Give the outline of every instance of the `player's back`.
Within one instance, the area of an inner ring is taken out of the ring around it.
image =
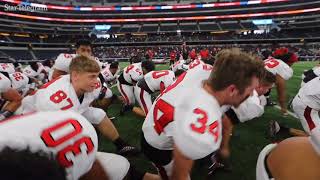
[[[69,72],[69,66],[73,58],[76,57],[76,54],[72,54],[63,53],[59,54],[59,55],[55,61],[53,68],[61,71],[68,72]]]
[[[287,80],[291,78],[293,74],[293,71],[291,67],[281,60],[280,59],[276,59],[272,57],[267,58],[269,59],[264,60],[265,67],[267,70],[275,75],[279,75],[280,76],[284,79]]]
[[[0,72],[6,72],[10,74],[10,73],[14,73],[15,72],[15,68],[13,64],[11,63],[0,63]]]
[[[9,74],[9,77],[12,83],[12,88],[16,89],[16,90],[20,91],[28,85],[29,79],[26,75],[20,72],[16,72],[12,74]]]
[[[174,136],[177,132],[175,131],[181,131],[185,134],[190,134],[190,141],[195,138],[193,133],[189,133],[191,124],[195,121],[197,121],[197,117],[201,119],[201,115],[203,112],[205,117],[209,117],[208,121],[214,121],[219,119],[221,114],[219,105],[213,96],[208,94],[203,88],[203,80],[209,79],[210,71],[205,72],[203,71],[191,70],[180,75],[175,82],[168,87],[156,100],[148,113],[142,128],[146,141],[151,145],[156,148],[164,150],[173,150]],[[188,141],[186,137],[186,141]]]
[[[141,79],[142,77],[143,79],[143,73],[141,65],[141,63],[135,63],[130,65],[125,68],[124,68],[123,72],[123,76],[124,78],[127,82],[132,84],[133,83]]]
[[[169,86],[169,85],[173,83],[175,76],[173,71],[167,70],[163,70],[159,71],[152,71],[148,73],[144,76],[144,78],[147,84],[151,91],[155,92],[156,91],[161,90],[161,88],[165,88]]]
[[[58,162],[62,167],[66,168],[67,178],[71,180],[76,179],[83,175],[90,170],[95,159],[95,155],[97,151],[97,136],[93,127],[85,118],[78,114],[70,111],[58,111],[56,112],[42,112],[34,113],[22,116],[17,116],[0,122],[0,143],[2,148],[8,146],[13,149],[25,149],[29,148],[33,151],[38,151],[40,150],[47,153],[52,153]]]
[[[308,82],[302,87],[300,89],[298,93],[298,95],[305,104],[314,109],[320,110],[320,77],[317,77]]]

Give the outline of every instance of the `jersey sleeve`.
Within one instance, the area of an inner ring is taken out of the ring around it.
[[[69,66],[73,57],[75,57],[71,54],[69,54],[61,53],[57,58],[55,61],[54,65],[54,69],[61,70],[59,71],[69,72]]]
[[[135,70],[131,70],[129,73],[130,76],[133,82],[136,82],[143,78],[143,73],[141,69],[136,68]]]
[[[0,75],[0,93],[2,93],[8,91],[11,87],[11,81],[5,76],[1,74]]]
[[[293,76],[293,71],[291,67],[284,63],[282,63],[278,66],[280,67],[277,67],[277,74],[281,76],[283,79],[288,80]]]
[[[175,118],[177,122],[175,131],[174,136],[174,141],[177,148],[187,157],[194,160],[202,158],[219,149],[222,138],[221,111],[212,111],[212,105],[199,104],[198,107],[194,106],[191,108],[181,107],[176,109]]]
[[[232,108],[236,114],[240,122],[244,122],[250,120],[254,118],[259,117],[264,113],[264,106],[260,104],[260,100],[259,97],[255,96],[252,96],[250,97],[242,103],[241,103],[239,107],[237,108],[232,107]]]

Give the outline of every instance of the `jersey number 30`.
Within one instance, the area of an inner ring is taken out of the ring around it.
[[[46,129],[42,132],[41,137],[44,143],[50,148],[54,148],[61,145],[71,139],[78,135],[82,132],[82,127],[79,122],[73,119],[68,119],[64,121],[54,125]],[[86,145],[86,151],[85,153],[88,154],[94,150],[94,145],[90,137],[86,136],[83,136],[72,144],[66,146],[59,151],[57,153],[56,159],[57,159],[61,166],[67,168],[73,165],[73,164],[72,160],[67,158],[65,154],[70,154],[72,153],[74,157],[75,157],[84,153],[83,150],[81,149],[82,145]],[[68,126],[72,126],[73,130],[67,133],[61,130],[67,128]],[[58,132],[60,136],[53,136],[54,133],[58,134]],[[64,132],[64,134],[60,135],[61,132]]]

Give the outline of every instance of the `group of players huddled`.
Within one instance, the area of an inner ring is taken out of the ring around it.
[[[183,55],[172,63],[169,70],[155,70],[155,64],[150,60],[134,62],[120,71],[119,62],[103,63],[93,56],[91,44],[88,40],[78,40],[75,54],[60,54],[52,65],[48,63],[32,62],[27,67],[15,66],[11,63],[0,63],[0,157],[1,179],[46,179],[50,180],[65,179],[82,179],[86,180],[107,179],[113,180],[130,179],[137,180],[141,179],[152,180],[160,179],[189,180],[194,160],[206,158],[213,162],[208,171],[209,176],[219,169],[231,170],[229,140],[235,125],[255,119],[263,114],[266,105],[273,105],[269,97],[270,91],[275,84],[282,115],[288,115],[285,82],[293,76],[292,64],[299,60],[297,55],[286,48],[280,48],[272,53],[266,53],[264,59],[237,49],[223,49],[213,58],[193,58]],[[302,123],[303,131],[283,126],[276,121],[271,121],[269,127],[270,135],[275,136],[280,132],[290,133],[293,137],[284,140],[276,144],[270,144],[263,148],[257,160],[256,180],[267,180],[274,179],[289,180],[304,179],[313,180],[320,179],[318,168],[320,164],[320,116],[320,67],[317,66],[303,74],[301,87],[291,104],[294,112]],[[141,131],[140,148],[133,146],[122,139],[112,121],[115,117],[108,117],[105,110],[116,101],[123,102],[119,119],[127,112],[132,111],[144,119]],[[152,174],[136,167],[124,157],[143,153],[158,170],[158,174]],[[96,131],[116,146],[116,153],[98,152],[98,139]],[[116,84],[121,96],[114,95],[110,87]]]

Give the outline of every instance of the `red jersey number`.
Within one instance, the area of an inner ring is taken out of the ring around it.
[[[46,145],[50,148],[54,148],[60,145],[61,145],[72,138],[78,135],[82,132],[82,127],[78,121],[74,119],[68,119],[55,125],[45,129],[41,134],[41,138]],[[94,149],[94,145],[90,137],[86,136],[83,136],[72,144],[69,145],[57,152],[57,156],[56,157],[61,166],[67,168],[73,165],[73,164],[72,160],[69,160],[66,156],[67,153],[72,153],[75,157],[80,154],[82,153],[81,147],[82,145],[86,145],[86,152],[87,154],[91,153]],[[59,136],[59,138],[54,138],[53,133],[58,131],[59,132],[63,132],[60,130],[69,126],[73,126],[73,130],[70,132],[64,134],[63,136]]]
[[[21,73],[17,72],[18,73],[14,73],[13,76],[17,82],[18,81],[19,81],[24,79]]]
[[[191,69],[199,65],[200,64],[200,60],[193,60],[195,61],[191,62],[190,66],[189,64],[189,69]]]
[[[64,54],[64,57],[68,59],[72,58],[72,55],[70,54]]]
[[[163,131],[166,126],[171,122],[173,121],[174,111],[174,107],[161,99],[160,99],[156,102],[153,113],[154,121],[154,128],[156,132],[160,135]],[[158,119],[157,120],[158,115],[158,111],[160,111],[163,113],[161,117]]]
[[[176,87],[184,78],[186,74],[186,72],[182,74],[181,74],[177,80],[171,85],[166,88],[157,99],[155,102],[156,102],[153,112],[154,122],[155,125],[154,126],[155,131],[160,135],[168,124],[173,121],[174,115],[174,107],[163,100],[160,97],[165,93]],[[157,120],[158,115],[158,111],[160,111],[163,113],[161,117],[158,119]]]
[[[163,76],[165,76],[169,74],[169,71],[167,70],[163,70],[161,71],[155,71],[152,73],[152,77],[155,79],[157,79]]]
[[[126,73],[130,73],[128,72],[134,68],[134,65],[129,65],[126,70]]]
[[[73,105],[73,104],[70,98],[67,98],[67,97],[66,93],[61,90],[58,91],[52,95],[50,96],[50,100],[55,103],[57,104],[62,102],[62,101],[66,99],[68,103],[68,105],[61,108],[61,110],[66,110],[74,106]]]
[[[273,68],[279,65],[279,61],[278,61],[274,59],[269,59],[264,62],[265,66],[267,66],[269,68]]]
[[[191,130],[200,134],[204,134],[207,130],[214,138],[215,143],[216,142],[218,141],[219,133],[219,125],[218,121],[214,121],[212,124],[208,125],[207,126],[208,117],[207,113],[203,110],[199,108],[197,108],[192,112],[200,116],[197,120],[197,123],[192,123],[190,126]]]

